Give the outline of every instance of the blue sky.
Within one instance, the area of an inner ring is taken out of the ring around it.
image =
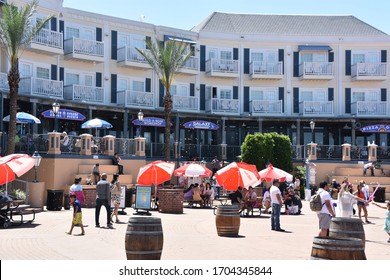
[[[330,0],[326,1],[316,0],[196,0],[192,1],[174,0],[113,0],[109,1],[95,0],[63,0],[63,6],[123,18],[139,21],[141,14],[145,16],[145,22],[188,30],[197,24],[214,11],[241,13],[280,14],[352,15],[386,33],[390,35],[390,1],[386,0]]]

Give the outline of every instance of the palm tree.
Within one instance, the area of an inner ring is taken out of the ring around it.
[[[28,3],[23,7],[19,8],[13,4],[5,4],[1,7],[0,28],[0,43],[6,52],[9,59],[10,69],[8,73],[9,93],[10,119],[9,124],[7,146],[6,154],[10,154],[14,153],[15,147],[16,123],[17,103],[20,76],[18,66],[18,62],[22,52],[31,42],[34,37],[40,30],[52,17],[48,17],[33,24],[33,17],[36,12],[36,9],[38,5],[38,0],[34,0],[30,3]]]
[[[154,44],[151,39],[147,37],[146,44],[147,50],[136,49],[145,59],[148,63],[156,72],[165,88],[164,103],[165,128],[164,145],[165,160],[170,161],[170,135],[171,129],[172,107],[172,103],[171,86],[175,76],[189,58],[193,55],[191,51],[188,51],[188,44],[183,41],[177,41],[171,40],[164,43],[160,42]]]

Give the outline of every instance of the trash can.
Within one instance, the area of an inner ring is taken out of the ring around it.
[[[135,188],[127,188],[125,192],[125,205],[126,209],[127,207],[131,208],[133,204],[133,193],[134,195],[136,191]]]
[[[47,210],[53,211],[57,211],[62,209],[63,199],[63,190],[47,190]]]
[[[383,187],[378,187],[377,191],[375,192],[374,199],[375,202],[385,202],[385,188]]]
[[[66,210],[70,210],[70,194],[68,193],[66,194],[64,194],[64,209]]]

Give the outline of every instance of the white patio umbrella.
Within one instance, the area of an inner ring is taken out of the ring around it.
[[[104,120],[98,118],[94,118],[94,119],[89,120],[85,122],[81,125],[81,128],[86,129],[90,129],[95,128],[96,130],[96,136],[97,134],[97,129],[101,128],[105,129],[114,127],[110,123]]]
[[[25,123],[32,124],[41,124],[41,121],[36,117],[28,113],[22,112],[18,112],[16,115],[16,122],[18,123],[27,124]],[[7,116],[3,118],[3,121],[9,122],[10,120],[10,115]]]

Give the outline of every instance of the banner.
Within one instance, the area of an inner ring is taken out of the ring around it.
[[[151,187],[143,186],[137,186],[136,189],[136,194],[135,209],[151,210]]]
[[[196,121],[191,121],[184,124],[182,125],[186,128],[191,129],[199,129],[212,130],[216,130],[220,127],[218,125],[208,121],[200,120],[194,120]]]
[[[135,125],[140,126],[140,125],[145,126],[163,127],[165,127],[166,122],[165,121],[164,119],[155,117],[144,117],[142,122],[141,122],[137,119],[136,119],[131,122]]]
[[[43,112],[42,111],[42,116],[44,116],[46,118],[54,118],[68,120],[79,121],[83,121],[87,118],[85,116],[80,113],[73,110],[65,109],[60,109],[56,117],[55,116],[53,110],[50,109]]]
[[[363,127],[359,130],[362,132],[372,133],[373,132],[386,133],[390,133],[390,125],[380,124],[373,124],[375,125],[371,125]]]

